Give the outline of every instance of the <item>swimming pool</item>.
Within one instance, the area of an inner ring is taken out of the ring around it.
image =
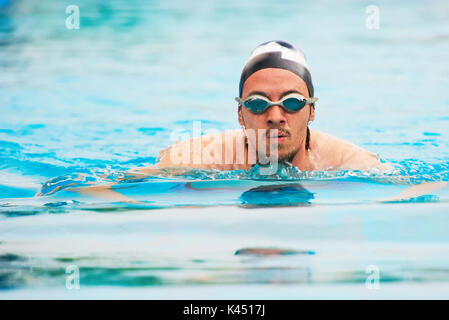
[[[449,72],[449,4],[445,2],[379,2],[380,29],[370,30],[365,25],[367,1],[322,2],[317,3],[238,1],[199,1],[193,9],[186,1],[80,1],[80,30],[68,30],[65,25],[67,1],[0,1],[0,298],[274,298],[448,298],[449,270],[449,188],[445,186],[405,200],[388,201],[412,184],[427,182],[443,184],[449,180]],[[269,181],[254,170],[247,172],[223,172],[195,170],[121,182],[115,186],[141,202],[127,203],[81,195],[75,190],[90,182],[101,184],[121,180],[126,169],[153,164],[160,150],[171,144],[170,137],[174,130],[192,131],[193,121],[201,121],[203,131],[238,129],[235,98],[241,69],[254,45],[273,39],[286,39],[304,49],[311,69],[316,93],[320,99],[313,128],[344,138],[380,155],[395,165],[395,172],[380,176],[355,171],[302,173],[286,168]],[[79,272],[79,291],[66,283],[75,267]],[[379,272],[380,288],[373,288],[366,282],[374,269]],[[49,195],[34,198],[40,190]]]

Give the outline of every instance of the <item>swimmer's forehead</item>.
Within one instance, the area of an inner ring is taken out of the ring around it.
[[[300,78],[292,72],[286,70],[274,68],[263,69],[256,72],[248,78],[243,87],[242,97],[246,97],[250,95],[258,94],[271,99],[278,99],[288,94],[297,93],[305,97],[308,97],[308,89],[305,81]]]

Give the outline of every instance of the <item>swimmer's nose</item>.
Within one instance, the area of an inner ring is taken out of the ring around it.
[[[274,126],[278,126],[285,125],[286,123],[285,113],[284,109],[280,106],[275,105],[277,106],[272,106],[268,108],[266,117],[267,125],[271,127]]]

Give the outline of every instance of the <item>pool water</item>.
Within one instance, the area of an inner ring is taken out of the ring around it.
[[[380,17],[379,29],[369,29],[365,26],[367,1],[320,2],[276,1],[196,1],[194,6],[187,1],[77,1],[80,11],[80,29],[69,30],[65,26],[67,1],[0,1],[0,298],[208,298],[276,299],[323,298],[449,298],[449,133],[449,4],[445,1],[377,1]],[[379,155],[395,167],[385,174],[354,171],[302,172],[282,165],[274,176],[261,176],[258,170],[226,172],[211,170],[166,171],[160,175],[135,180],[126,178],[127,169],[154,164],[161,149],[174,142],[171,138],[175,129],[191,135],[194,122],[201,121],[202,133],[239,128],[235,102],[241,69],[255,45],[273,39],[285,39],[304,49],[311,69],[318,101],[313,128],[344,138]],[[87,185],[106,185],[115,182],[113,189],[137,201],[128,203],[80,193]],[[439,186],[412,197],[396,198],[408,188],[421,182]],[[79,290],[71,283],[74,267],[79,275]],[[372,286],[372,269],[378,273],[379,287]]]

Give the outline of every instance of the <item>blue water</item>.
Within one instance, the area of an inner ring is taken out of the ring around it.
[[[449,182],[449,4],[445,1],[376,1],[303,2],[295,1],[198,1],[194,4],[184,1],[76,1],[80,9],[80,30],[70,30],[65,27],[67,1],[6,1],[0,3],[0,297],[131,298],[399,298],[403,297],[448,298],[449,270],[449,188],[445,187],[400,201],[385,201],[415,184]],[[238,129],[235,97],[241,69],[254,46],[270,39],[285,39],[298,45],[306,53],[319,100],[312,128],[341,137],[376,153],[395,166],[392,171],[382,175],[353,171],[303,173],[286,167],[268,180],[258,174],[257,168],[248,172],[188,171],[168,172],[138,180],[126,179],[126,169],[154,164],[161,149],[174,142],[169,139],[174,129],[190,133],[194,121],[201,121],[202,131]],[[116,189],[139,202],[128,203],[78,194],[81,187],[91,184],[104,185],[117,181]],[[366,6],[373,4],[380,6],[380,29],[371,31],[365,27]],[[369,290],[365,284],[369,264],[380,269],[380,290]],[[80,290],[68,290],[66,268],[73,265],[80,269]],[[246,248],[277,249],[276,254],[253,254]]]

